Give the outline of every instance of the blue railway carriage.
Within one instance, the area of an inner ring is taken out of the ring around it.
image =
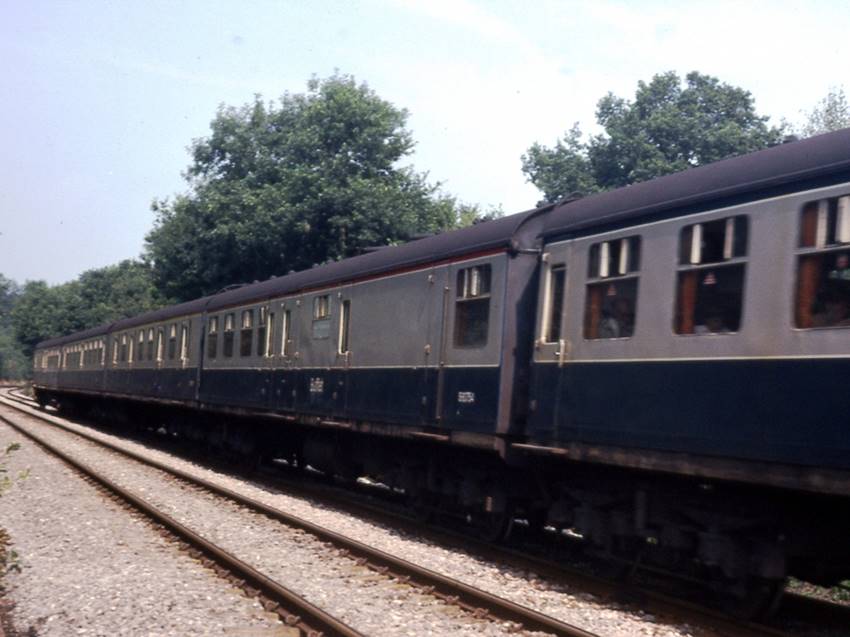
[[[521,436],[527,405],[526,394],[515,389],[527,385],[542,218],[549,206],[506,218],[238,288],[41,344],[36,358],[35,385],[40,400],[78,411],[109,409],[113,417],[142,422],[194,440],[204,440],[244,456],[275,455],[349,478],[366,473],[411,492],[429,494],[425,500],[481,509],[492,493],[507,438]],[[102,343],[98,358],[82,368],[72,353],[92,337]]]
[[[527,436],[517,447],[549,464],[547,520],[556,526],[575,527],[601,548],[643,545],[661,561],[692,554],[728,578],[780,578],[788,571],[827,582],[846,577],[850,553],[848,522],[850,487],[850,391],[850,130],[777,147],[566,204],[551,212],[545,223]],[[565,466],[582,465],[586,480],[566,479]]]
[[[850,577],[850,395],[844,387],[850,372],[850,133],[849,129],[738,157],[606,193],[571,200],[234,289],[40,344],[36,350],[34,386],[39,400],[69,410],[99,412],[251,458],[276,457],[350,479],[365,475],[403,490],[419,510],[457,516],[496,537],[523,520],[530,530],[565,529],[597,551],[716,581],[726,589],[775,591],[788,574],[824,583]]]

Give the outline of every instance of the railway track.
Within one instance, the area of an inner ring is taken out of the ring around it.
[[[773,625],[741,621],[710,609],[661,594],[624,585],[620,582],[598,578],[576,570],[555,565],[536,556],[520,551],[474,540],[465,535],[431,527],[427,531],[429,537],[441,545],[464,549],[489,560],[536,572],[548,578],[591,593],[605,599],[628,601],[645,611],[682,620],[724,635],[788,635],[786,631]],[[336,543],[350,541],[332,532],[291,516],[262,504],[257,502],[265,514],[281,515],[280,521],[300,528],[336,545],[356,556],[378,572],[391,573],[403,581],[410,581],[428,589],[433,588],[433,593],[479,616],[492,615],[519,623],[526,627],[557,634],[588,635],[586,631],[570,632],[574,627],[535,623],[553,619],[534,616],[524,619],[514,613],[521,611],[509,601],[507,610],[499,611],[497,607],[487,607],[491,603],[499,603],[488,593],[471,590],[465,583],[453,591],[451,579],[359,543],[348,545]],[[286,480],[286,490],[322,500],[360,515],[365,515],[421,535],[423,531],[421,521],[355,499],[334,489]],[[845,628],[850,625],[850,608],[789,592],[782,604],[795,618],[802,617],[830,627]],[[195,483],[199,487],[221,494],[237,502],[252,501],[244,496],[170,468],[112,445],[108,445],[116,451]],[[61,427],[63,423],[50,416],[38,412],[29,414]],[[13,400],[20,405],[32,408],[33,402],[17,395]],[[100,440],[77,431],[70,431],[103,445]]]
[[[378,575],[411,585],[443,602],[457,606],[476,619],[509,622],[527,630],[568,637],[594,637],[594,634],[441,574],[344,536],[220,486],[67,427],[52,416],[32,412],[28,401],[19,397],[10,401],[7,394],[0,402],[17,409],[23,408],[27,414],[112,451],[168,474],[175,479],[220,497],[295,529],[308,533],[321,541],[335,546],[343,556],[349,556]],[[243,581],[251,594],[261,593],[282,608],[296,608],[283,616],[291,624],[297,619],[304,624],[302,630],[305,634],[352,635],[360,634],[312,605],[297,594],[283,587],[226,551],[200,536],[143,500],[62,451],[26,426],[4,415],[0,415],[0,419],[32,439],[120,497],[126,500],[191,545],[193,550],[200,551],[220,568],[229,569],[237,581]]]
[[[147,517],[157,528],[180,542],[191,555],[252,597],[261,596],[264,608],[270,612],[276,612],[287,626],[297,628],[301,634],[310,637],[365,637],[361,633],[324,611],[293,591],[281,585],[244,562],[231,553],[200,535],[140,497],[119,485],[17,422],[0,414],[0,420],[66,463],[108,495]]]

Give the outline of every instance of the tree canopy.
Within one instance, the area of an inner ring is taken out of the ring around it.
[[[311,79],[306,94],[285,94],[278,104],[263,102],[259,97],[243,107],[221,107],[211,125],[211,135],[195,141],[191,148],[192,162],[185,175],[190,187],[188,194],[154,202],[155,226],[146,238],[146,257],[152,264],[157,285],[170,296],[184,300],[217,291],[230,284],[259,280],[356,254],[366,247],[404,241],[416,235],[450,228],[475,216],[476,207],[462,206],[427,182],[427,176],[399,166],[399,161],[411,153],[414,143],[406,125],[407,113],[376,95],[366,84],[357,84],[352,77],[338,74],[326,79]]]
[[[546,201],[556,201],[575,192],[585,194],[622,186],[763,148],[781,141],[783,129],[767,125],[768,118],[756,113],[752,96],[748,91],[721,82],[716,78],[696,72],[687,74],[684,84],[674,71],[653,76],[649,83],[639,82],[634,99],[630,101],[609,93],[597,102],[596,121],[605,131],[584,141],[577,123],[551,148],[535,143],[523,157],[523,171],[528,179],[542,191]]]
[[[42,340],[93,327],[155,309],[165,304],[165,299],[155,291],[149,266],[138,261],[126,260],[116,265],[86,271],[73,281],[52,287],[43,281],[31,281],[26,283],[20,291],[9,314],[9,322],[14,331],[15,337],[27,357],[31,356],[36,344]]]
[[[826,96],[817,103],[813,109],[806,114],[806,122],[799,131],[801,137],[809,137],[845,128],[850,127],[850,108],[843,88],[830,88]]]

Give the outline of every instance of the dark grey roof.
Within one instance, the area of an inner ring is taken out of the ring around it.
[[[643,216],[700,205],[720,199],[741,196],[809,179],[815,179],[850,170],[850,128],[727,159],[655,179],[587,197],[558,206],[545,220],[544,233],[546,237],[585,230],[592,227],[620,223]]]
[[[229,290],[213,295],[167,307],[89,330],[93,336],[177,317],[239,305],[309,289],[347,282],[391,271],[398,270],[492,249],[512,247],[517,230],[527,218],[550,207],[523,212],[452,231],[316,267],[306,270]],[[38,347],[46,347],[81,340],[83,332],[41,342]]]
[[[52,347],[61,345],[67,342],[83,340],[107,334],[112,324],[108,324],[92,328],[69,335],[57,337],[40,342],[36,348]]]

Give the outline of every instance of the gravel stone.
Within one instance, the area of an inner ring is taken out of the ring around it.
[[[65,432],[30,420],[25,425],[115,482],[147,500],[159,509],[356,629],[368,635],[421,635],[498,636],[517,633],[500,624],[476,618],[453,605],[445,603],[433,596],[421,595],[415,587],[400,584],[359,564],[352,558],[343,556],[331,546],[300,530],[292,529],[215,495],[173,479],[162,472],[129,460]]]
[[[0,523],[11,538],[11,548],[17,552],[20,570],[12,570],[4,576],[5,595],[14,605],[11,616],[18,633],[52,637],[71,635],[149,636],[184,635],[252,635],[256,637],[282,637],[287,634],[275,615],[267,614],[256,600],[252,600],[169,543],[139,516],[132,514],[104,496],[61,461],[45,453],[32,442],[0,422],[0,443],[18,442],[22,447],[10,455],[7,467],[13,475],[28,469],[29,473],[0,498]]]
[[[685,624],[669,623],[663,618],[628,609],[623,606],[539,577],[534,573],[511,567],[492,563],[460,550],[442,547],[384,524],[352,517],[349,513],[336,511],[327,505],[304,498],[290,495],[198,465],[163,451],[60,419],[65,424],[123,447],[243,494],[247,496],[426,567],[600,635],[619,636],[684,637],[702,637],[713,633]],[[451,634],[435,631],[429,634]],[[409,634],[424,634],[420,630]]]

